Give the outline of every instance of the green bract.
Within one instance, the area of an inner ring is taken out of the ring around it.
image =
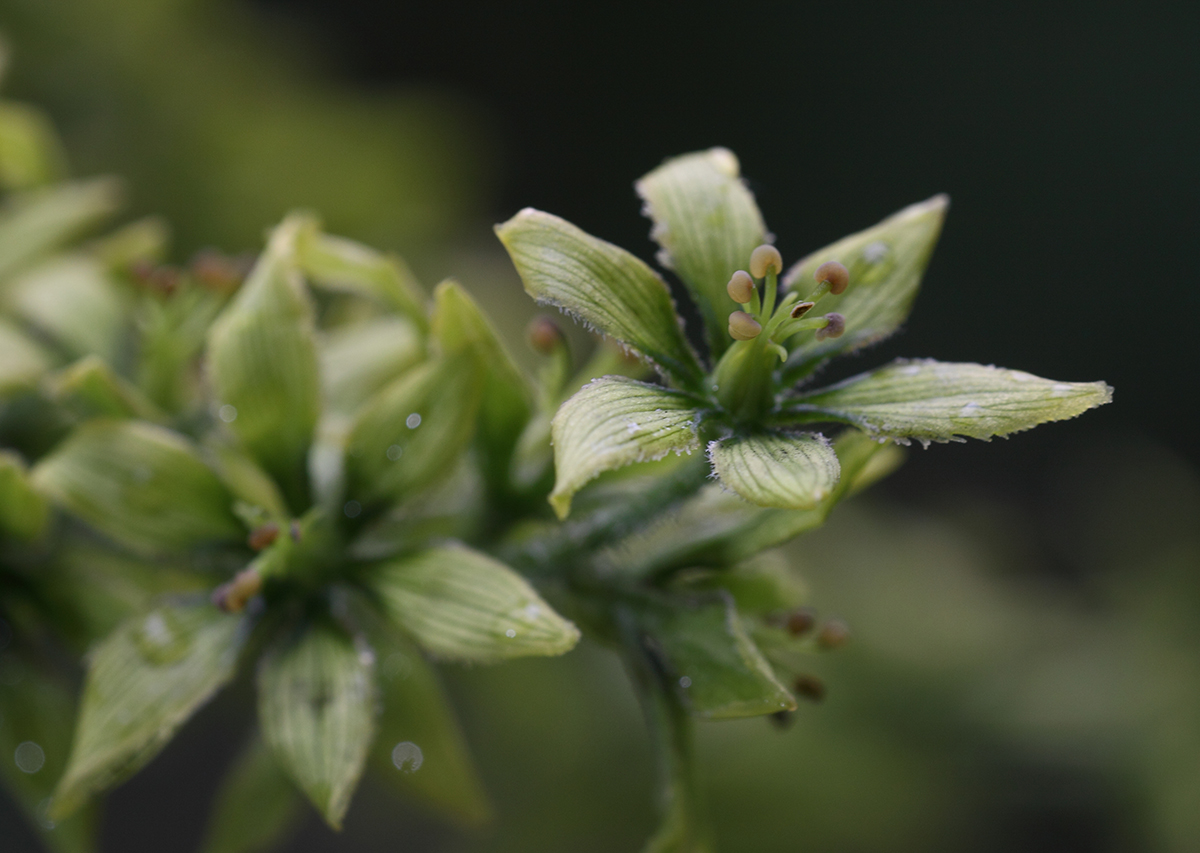
[[[707,444],[717,480],[747,501],[761,506],[796,509],[815,508],[838,480],[839,462],[830,444],[818,435],[793,431],[797,425],[823,421],[851,424],[882,440],[950,441],[960,436],[988,438],[1075,416],[1112,398],[1105,383],[1061,383],[972,364],[903,362],[820,391],[793,387],[827,359],[889,336],[906,318],[939,232],[947,204],[944,195],[906,209],[874,227],[813,253],[791,269],[778,293],[780,268],[750,257],[767,233],[752,197],[739,177],[737,159],[727,150],[717,149],[672,159],[637,183],[665,264],[678,273],[705,320],[710,370],[702,376],[661,281],[638,259],[547,213],[526,209],[496,229],[531,295],[595,326],[659,369],[667,388],[608,376],[580,390],[559,412],[553,427],[557,481],[550,500],[561,518],[569,513],[572,496],[588,481],[614,468]],[[725,285],[744,266],[764,289],[752,288],[740,312]],[[812,276],[828,262],[839,262],[849,274],[849,289]],[[815,306],[837,308],[818,318]],[[778,253],[754,252],[765,260]]]

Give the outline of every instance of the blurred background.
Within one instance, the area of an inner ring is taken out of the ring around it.
[[[719,144],[735,150],[787,262],[939,191],[952,195],[952,210],[911,321],[900,335],[829,374],[835,379],[899,355],[994,363],[1064,380],[1104,379],[1116,387],[1115,403],[1080,419],[1002,441],[916,450],[899,473],[789,550],[820,610],[847,618],[857,641],[813,666],[830,688],[824,704],[805,706],[785,733],[760,720],[701,727],[704,779],[723,851],[1192,851],[1200,849],[1200,516],[1196,250],[1200,229],[1200,6],[1186,4],[715,3],[415,3],[345,0],[0,0],[0,25],[7,47],[4,95],[43,105],[63,134],[74,173],[124,176],[131,217],[158,212],[172,224],[177,261],[208,245],[235,252],[259,247],[263,230],[295,206],[319,210],[330,230],[403,252],[428,284],[454,273],[493,310],[515,345],[532,310],[489,228],[526,204],[552,211],[651,260],[654,252],[631,183],[668,156]],[[340,836],[307,817],[289,851],[634,851],[653,825],[652,774],[638,710],[613,657],[587,643],[566,658],[447,673],[500,816],[493,827],[467,834],[369,787],[359,793]],[[104,850],[191,850],[203,830],[207,801],[243,738],[249,685],[208,707],[152,765],[108,798]],[[0,803],[4,850],[38,849],[8,804]]]

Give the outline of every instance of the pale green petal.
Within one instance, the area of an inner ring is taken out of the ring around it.
[[[55,400],[82,418],[102,417],[119,418],[136,418],[159,422],[166,420],[164,413],[141,393],[138,388],[113,371],[105,361],[96,355],[88,355],[49,377],[48,387]]]
[[[53,501],[119,543],[143,553],[183,550],[215,541],[240,539],[244,532],[231,511],[232,497],[217,477],[204,463],[192,442],[180,434],[142,421],[95,421],[76,429],[69,438],[33,469],[34,486]]]
[[[330,624],[307,625],[298,637],[288,639],[269,652],[258,671],[258,717],[265,738],[277,760],[334,829],[340,829],[366,761],[373,736],[377,702],[373,657],[370,649],[356,647],[351,638]]]
[[[1073,418],[1092,408],[1111,401],[1113,389],[1102,382],[1058,382],[1018,371],[970,363],[947,363],[930,360],[897,360],[882,368],[856,376],[828,388],[800,396],[787,408],[796,421],[834,420],[852,424],[874,436],[923,441],[949,441],[958,436],[986,439],[1026,430],[1043,423]]]
[[[319,349],[323,392],[328,411],[342,415],[352,415],[369,398],[419,362],[424,354],[420,334],[410,321],[401,318],[388,316],[348,324],[336,328],[322,335]]]
[[[8,450],[0,450],[0,538],[7,537],[28,541],[37,538],[45,530],[49,515],[49,508],[44,498],[32,487],[26,467],[18,455]]]
[[[699,448],[697,429],[699,414],[694,400],[683,394],[658,386],[621,377],[603,377],[588,384],[560,407],[552,422],[552,430],[557,480],[549,499],[560,519],[569,513],[572,496],[590,481],[602,473],[634,463],[659,459],[671,452],[688,453]]]
[[[264,737],[278,762],[306,794],[332,827],[338,829],[361,775],[374,734],[376,695],[373,655],[366,647],[358,648],[348,635],[330,624],[306,625],[299,636],[283,641],[270,652],[261,664],[258,680],[259,716]]]
[[[655,658],[667,688],[690,714],[701,719],[718,720],[770,714],[796,708],[796,702],[778,679],[742,624],[731,597],[715,594],[705,602],[683,597],[635,606],[638,626],[651,640],[645,650]]]
[[[201,853],[262,853],[276,848],[300,821],[303,801],[300,794],[261,739],[255,736],[238,757],[232,769],[228,772],[216,797]]]
[[[245,634],[243,619],[222,613],[207,602],[193,606],[167,605],[127,621],[91,652],[71,760],[56,792],[51,815],[66,816],[94,794],[113,785],[137,771],[162,749],[182,724],[219,689],[232,678]]]
[[[817,341],[812,332],[800,333],[788,346],[790,354],[784,378],[790,381],[809,372],[820,360],[837,353],[849,352],[890,336],[907,318],[939,235],[949,202],[948,196],[940,195],[904,209],[875,226],[847,237],[802,259],[789,270],[784,278],[784,285],[805,296],[817,285],[813,276],[819,266],[828,261],[838,261],[847,267],[850,275],[849,288],[841,295],[827,295],[819,303],[816,311],[822,314],[836,312],[845,316],[846,326],[843,336]]]
[[[125,301],[99,260],[82,254],[55,258],[26,271],[7,284],[6,302],[12,313],[37,329],[71,357],[95,354],[111,364],[121,356],[130,330]]]
[[[697,382],[702,371],[686,339],[666,285],[643,261],[621,248],[594,237],[561,218],[528,207],[496,229],[530,295],[541,304],[553,305],[575,316],[600,333],[611,336],[674,379],[685,384]]]
[[[3,100],[0,104],[0,187],[6,190],[19,190],[59,180],[66,174],[66,158],[60,142],[50,122],[41,111],[27,105]]]
[[[208,338],[209,372],[222,417],[251,453],[275,479],[298,510],[307,496],[307,454],[320,409],[320,390],[314,327],[314,310],[299,271],[295,249],[296,232],[305,221],[289,219],[275,229],[265,250],[242,288],[213,325]]]
[[[0,281],[49,252],[62,246],[113,215],[119,209],[122,194],[119,182],[111,178],[98,178],[85,181],[60,184],[53,187],[29,191],[9,197],[0,211]]]
[[[723,484],[748,501],[759,506],[792,509],[811,509],[827,497],[837,484],[840,470],[836,454],[829,442],[820,434],[806,433],[795,434],[774,433],[710,442],[709,455],[715,472]]]
[[[578,629],[555,612],[524,579],[502,563],[463,546],[445,546],[381,565],[369,582],[391,620],[406,631],[427,651],[440,658],[486,663],[517,657],[559,655],[572,649],[580,637]]]
[[[687,287],[703,316],[714,363],[732,341],[727,331],[729,313],[741,308],[727,294],[726,287],[734,271],[747,268],[752,250],[769,241],[765,225],[752,194],[740,177],[738,159],[727,149],[717,148],[673,158],[642,178],[635,186],[645,205],[644,212],[655,222],[650,236],[660,245],[659,262],[676,272]]]
[[[0,319],[0,395],[14,390],[31,387],[36,381],[50,366],[52,362],[50,355],[38,344],[12,324]]]

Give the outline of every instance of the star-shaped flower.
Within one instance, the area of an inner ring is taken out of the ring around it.
[[[877,225],[808,255],[783,274],[783,264],[732,152],[719,148],[672,159],[637,182],[663,266],[676,272],[704,320],[707,357],[699,356],[690,344],[665,281],[639,258],[550,214],[528,208],[496,228],[530,294],[541,303],[554,305],[615,340],[658,370],[663,386],[611,376],[592,381],[563,405],[552,423],[557,480],[549,500],[560,517],[568,515],[573,494],[601,473],[636,462],[707,448],[715,478],[745,499],[760,506],[802,509],[817,505],[837,484],[841,466],[826,437],[800,428],[818,422],[848,424],[880,440],[938,442],[1008,435],[1046,422],[1070,418],[1111,400],[1111,388],[1102,382],[1056,382],[1022,372],[969,363],[901,359],[825,388],[809,389],[805,383],[826,360],[890,336],[906,319],[941,227],[948,201],[943,195],[906,208]]]

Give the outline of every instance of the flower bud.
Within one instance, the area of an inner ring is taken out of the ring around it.
[[[783,271],[783,263],[779,251],[773,246],[764,244],[753,250],[750,260],[750,274],[757,279],[765,277],[769,272],[773,272],[777,275]]]
[[[836,649],[845,645],[850,640],[850,629],[846,623],[838,619],[829,619],[821,628],[816,638],[817,643],[820,648],[828,650]]]
[[[812,309],[815,305],[815,303],[810,301],[805,301],[796,304],[791,310],[790,317],[794,319],[800,319]]]
[[[837,261],[829,261],[819,266],[813,277],[819,283],[828,282],[830,286],[830,292],[835,295],[843,293],[849,285],[849,274],[847,268]]]
[[[828,323],[824,328],[820,329],[816,332],[816,340],[822,341],[828,338],[837,338],[844,334],[846,322],[844,316],[839,313],[832,312],[824,316]]]
[[[758,336],[762,330],[761,324],[745,311],[735,311],[729,315],[729,333],[734,339],[742,341],[752,339]]]
[[[552,319],[543,315],[533,319],[527,328],[527,339],[532,349],[543,355],[550,355],[565,341],[562,331]]]
[[[793,690],[797,696],[815,702],[821,702],[825,698],[826,692],[825,684],[817,677],[809,675],[800,675],[794,680]]]
[[[742,270],[738,270],[733,275],[727,285],[727,292],[734,301],[740,304],[746,304],[751,302],[755,289],[754,281],[748,273]]]
[[[279,525],[273,522],[269,522],[254,529],[249,535],[248,540],[248,544],[251,549],[257,551],[261,551],[271,545],[277,538],[280,532]]]

